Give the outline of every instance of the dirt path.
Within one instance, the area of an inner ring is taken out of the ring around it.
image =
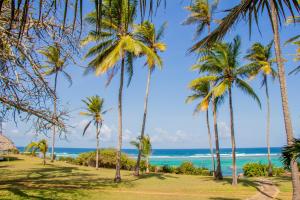
[[[279,192],[279,190],[272,182],[272,181],[265,179],[259,179],[256,181],[259,185],[257,194],[247,199],[248,200],[266,200],[275,199]]]

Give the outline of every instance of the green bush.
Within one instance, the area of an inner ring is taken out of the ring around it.
[[[194,166],[192,162],[184,162],[178,167],[177,167],[165,165],[159,168],[158,172],[167,173],[185,174],[188,175],[195,175],[210,176],[211,174],[211,172],[206,168],[198,168]],[[155,170],[154,166],[153,169],[154,170]]]
[[[164,173],[175,173],[176,171],[176,167],[165,165],[161,167],[160,167],[158,171]]]
[[[77,158],[63,157],[58,158],[58,160],[63,161],[74,164],[88,166],[95,167],[96,165],[96,152],[85,152],[87,153],[83,153],[79,154]],[[99,157],[99,167],[110,168],[115,168],[116,166],[116,150],[112,149],[103,149],[98,152],[100,152]],[[131,158],[129,158],[127,154],[122,153],[121,158],[121,169],[129,170],[133,170],[135,166],[135,160]],[[144,167],[143,164],[142,167]]]
[[[248,163],[243,166],[243,171],[245,176],[250,177],[268,176],[268,165],[266,164],[259,163],[255,163],[251,162],[253,163]],[[284,168],[278,167],[276,167],[272,166],[273,177],[274,176],[280,176],[285,172]]]

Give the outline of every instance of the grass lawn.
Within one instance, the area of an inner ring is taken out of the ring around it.
[[[43,167],[41,159],[27,156],[17,155],[18,160],[6,162],[0,162],[0,199],[78,199],[82,200],[87,199],[92,200],[96,199],[107,200],[132,200],[136,199],[147,200],[152,200],[156,199],[163,200],[172,200],[176,199],[185,200],[197,199],[230,200],[245,199],[253,195],[257,192],[257,184],[251,179],[245,179],[239,180],[238,186],[232,188],[230,179],[226,178],[222,181],[215,181],[210,177],[182,175],[168,174],[150,174],[137,178],[133,176],[127,171],[122,171],[122,183],[117,184],[113,182],[114,174],[114,169],[101,169],[97,170],[87,167],[73,165],[62,162],[49,163]],[[291,191],[291,187],[290,180],[282,178],[274,178],[279,188],[282,192],[279,195],[280,199],[290,199]]]

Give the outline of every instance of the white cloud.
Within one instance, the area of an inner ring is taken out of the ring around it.
[[[156,127],[155,132],[151,137],[152,143],[162,144],[165,143],[171,143],[176,144],[174,143],[182,142],[186,139],[188,138],[186,133],[181,130],[177,130],[175,133],[171,133],[161,128],[157,128]]]

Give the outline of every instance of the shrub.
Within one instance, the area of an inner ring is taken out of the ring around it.
[[[268,166],[267,164],[257,163],[248,163],[243,166],[243,171],[245,176],[251,177],[268,176]],[[285,171],[283,168],[277,167],[272,166],[273,176],[278,176],[282,175]]]
[[[168,166],[169,165],[165,165],[161,167],[160,167],[158,171],[164,173],[175,173],[176,169],[176,167]]]
[[[80,153],[78,157],[74,159],[70,158],[66,159],[67,158],[60,158],[60,160],[61,160],[75,164],[95,167],[96,165],[96,152],[88,152],[84,153]],[[101,151],[100,149],[99,160],[99,165],[100,167],[109,168],[115,168],[116,164],[116,150],[112,149],[102,149]],[[121,158],[121,169],[129,170],[133,170],[135,166],[135,160],[130,158],[126,154],[122,153]]]

